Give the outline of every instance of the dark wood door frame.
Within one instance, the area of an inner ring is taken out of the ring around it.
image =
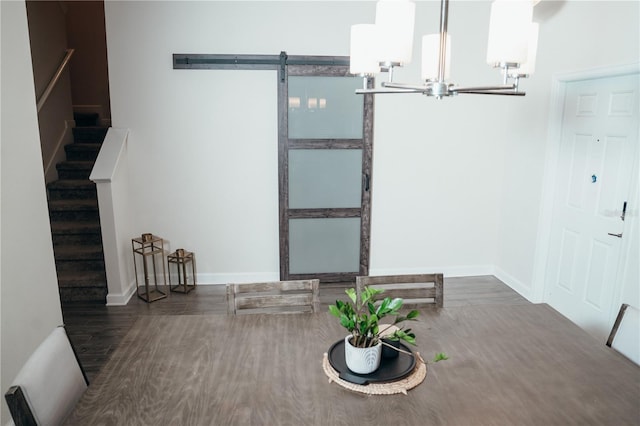
[[[284,79],[280,79],[278,94],[278,118],[279,135],[278,140],[279,162],[279,207],[280,229],[280,276],[282,280],[319,278],[322,282],[355,281],[356,275],[368,275],[370,248],[370,225],[372,170],[373,126],[373,95],[363,95],[364,108],[363,113],[363,139],[288,139],[288,76],[349,76],[348,57],[309,57],[309,64],[299,62],[294,65],[287,65]],[[362,187],[360,208],[289,209],[288,190],[288,152],[292,149],[362,149]],[[347,218],[350,217],[360,217],[360,248],[359,271],[349,273],[332,273],[290,274],[289,269],[289,220],[301,218]],[[322,59],[327,60],[323,65]],[[369,85],[374,84],[370,80]]]

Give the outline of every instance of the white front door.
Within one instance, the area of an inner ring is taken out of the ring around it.
[[[638,74],[625,76],[585,80],[568,83],[565,98],[554,207],[546,278],[547,302],[561,313],[604,342],[610,330],[610,319],[613,311],[612,299],[618,285],[617,275],[623,231],[623,211],[628,200],[634,158],[637,154],[638,138]]]

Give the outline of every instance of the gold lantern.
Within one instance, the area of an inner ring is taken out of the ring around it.
[[[141,237],[132,239],[132,245],[137,296],[148,303],[167,297],[166,286],[166,273],[164,261],[164,244],[163,239],[150,233],[144,233]],[[144,281],[142,286],[139,281],[139,268],[141,270]],[[160,279],[161,283],[162,290],[160,287]]]
[[[167,256],[170,290],[174,292],[178,292],[186,294],[195,288],[196,284],[195,262],[194,253],[182,249],[178,249],[174,252]],[[174,265],[177,273],[177,284],[172,286],[171,278],[172,265]],[[189,271],[191,275],[189,279]]]

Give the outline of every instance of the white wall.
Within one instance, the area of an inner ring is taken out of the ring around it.
[[[204,53],[275,54],[348,55],[350,24],[374,22],[374,2],[105,2],[113,126],[132,129],[129,140],[133,236],[150,231],[170,240],[172,250],[181,246],[196,252],[201,282],[219,282],[252,277],[278,277],[276,78],[275,72],[172,70],[172,53]],[[438,101],[417,95],[377,96],[375,114],[371,273],[439,270],[449,275],[496,274],[527,295],[531,289],[544,163],[551,75],[569,69],[631,61],[637,54],[637,38],[621,36],[637,30],[637,2],[543,2],[536,8],[541,27],[538,73],[522,87],[530,93],[524,98],[470,96]],[[500,83],[500,76],[485,64],[490,1],[453,2],[450,7],[449,29],[453,37],[452,80],[467,85]],[[416,34],[438,32],[439,1],[418,2]],[[398,73],[399,80],[418,81],[418,53],[412,65]],[[606,12],[612,19],[595,20]]]
[[[24,1],[4,1],[0,3],[1,27],[1,182],[1,286],[0,290],[1,344],[1,388],[4,393],[27,357],[54,327],[62,323],[62,319],[47,210],[34,91],[34,87],[25,6]],[[3,398],[1,424],[5,424],[10,418]]]

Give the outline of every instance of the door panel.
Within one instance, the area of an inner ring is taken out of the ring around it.
[[[289,209],[316,208],[360,208],[362,195],[362,150],[346,149],[341,150],[331,149],[314,150],[302,149],[298,149],[289,151]]]
[[[315,76],[290,76],[288,88],[288,138],[293,139],[361,139],[363,134],[363,101],[362,96],[354,94],[355,90],[362,87],[362,79],[353,77]]]
[[[337,273],[358,273],[359,269],[360,247],[360,218],[313,218],[309,219],[290,219],[290,274]]]
[[[616,286],[622,238],[608,234],[622,234],[624,222],[621,218],[624,202],[628,200],[634,156],[637,155],[638,135],[638,75],[617,77],[567,83],[562,132],[557,169],[557,184],[552,225],[547,273],[549,304],[600,339],[605,340],[610,328],[609,321],[616,308],[611,305]]]

